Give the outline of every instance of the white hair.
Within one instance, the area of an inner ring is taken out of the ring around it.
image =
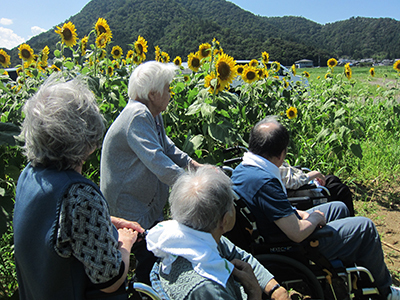
[[[32,165],[53,166],[60,170],[73,168],[81,164],[96,147],[100,146],[105,129],[104,119],[99,110],[94,94],[87,87],[82,78],[78,78],[65,82],[61,76],[52,75],[40,88],[34,96],[25,102],[23,109],[25,116],[22,126],[22,134],[25,139],[25,154]]]
[[[232,182],[229,177],[218,168],[210,165],[204,165],[196,170],[185,173],[178,178],[172,188],[169,200],[172,219],[176,220],[180,223],[199,231],[210,232],[216,228],[227,212],[232,210],[233,200]]]
[[[157,92],[163,95],[163,90],[166,84],[170,84],[174,78],[177,68],[174,64],[168,64],[155,61],[150,61],[142,64],[137,67],[130,76],[128,88],[128,94],[129,98],[134,100],[141,99],[139,100],[149,101],[148,96],[150,92]]]

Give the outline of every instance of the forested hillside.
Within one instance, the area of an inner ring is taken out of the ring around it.
[[[224,0],[148,0],[144,1],[134,0],[92,0],[78,13],[67,20],[73,22],[77,30],[78,38],[88,35],[99,17],[106,19],[113,33],[113,45],[120,45],[125,54],[140,34],[147,40],[149,48],[148,59],[154,59],[154,46],[158,45],[173,58],[178,55],[185,61],[189,53],[197,51],[200,43],[211,42],[214,37],[220,42],[225,52],[237,59],[246,59],[259,58],[262,51],[268,51],[272,60],[277,60],[287,66],[297,60],[305,58],[313,60],[315,65],[325,65],[328,58],[348,56],[356,59],[368,57],[383,58],[400,58],[400,22],[392,19],[352,18],[348,20],[322,25],[300,17],[261,17],[244,10],[232,3]],[[54,32],[54,28],[31,39],[27,43],[37,52],[47,45],[53,50],[60,37]],[[17,47],[10,51],[12,66],[19,63]],[[65,22],[55,25],[61,26]]]

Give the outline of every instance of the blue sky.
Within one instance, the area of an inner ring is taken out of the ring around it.
[[[282,0],[230,0],[234,3],[244,9],[258,15],[271,17],[280,16],[301,16],[321,24],[331,23],[336,21],[348,19],[353,16],[372,17],[389,17],[400,21],[400,0],[394,0]],[[63,22],[70,17],[78,13],[89,1],[87,0],[71,0],[65,1],[43,0],[0,0],[2,8],[0,14],[0,47],[11,49],[43,31],[46,31]],[[189,0],[192,1],[202,1],[200,0]]]

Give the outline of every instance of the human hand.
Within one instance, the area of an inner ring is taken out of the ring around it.
[[[133,245],[136,241],[137,240],[138,232],[130,228],[121,228],[119,229],[118,230],[119,235],[118,239],[119,243],[119,248],[124,248],[130,251]]]
[[[245,291],[248,296],[248,300],[256,300],[254,299],[260,300],[262,296],[262,292],[257,279],[251,266],[246,262],[242,261],[238,259],[231,260],[231,262],[235,267],[232,273],[236,278],[243,286]]]
[[[324,175],[318,171],[312,171],[308,173],[307,174],[310,180],[314,180],[318,182],[319,185],[325,186],[326,180]]]
[[[189,164],[188,167],[189,170],[193,170],[191,169],[195,170],[203,165],[199,163],[192,159]]]
[[[315,210],[315,211],[311,213],[307,219],[310,220],[313,224],[317,224],[317,227],[322,227],[326,225],[326,219],[324,213],[318,210]]]
[[[124,228],[130,228],[141,233],[143,233],[145,230],[136,222],[125,220],[125,219],[112,216],[111,217],[111,221],[113,224],[117,229]]]

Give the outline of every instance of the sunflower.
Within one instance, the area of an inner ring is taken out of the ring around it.
[[[19,56],[22,60],[30,62],[34,59],[34,53],[31,47],[27,44],[21,44],[18,49],[19,51]]]
[[[283,77],[282,84],[285,89],[286,89],[290,86],[289,85],[288,81],[284,78]]]
[[[60,68],[53,64],[50,68],[54,71],[59,72],[61,71]]]
[[[241,75],[243,73],[244,67],[243,65],[238,65],[237,64],[236,69],[237,74]]]
[[[208,75],[204,78],[205,84],[204,82],[204,86],[209,89],[207,90],[212,94],[214,94],[214,89],[216,94],[224,89],[224,86],[221,85],[220,82],[216,76],[214,72],[210,72],[212,73]]]
[[[64,23],[64,24],[61,28],[57,26],[57,29],[59,30],[55,30],[55,33],[57,33],[61,36],[62,40],[62,41],[66,46],[71,47],[75,45],[77,41],[77,36],[75,26],[72,22],[67,22],[69,23]]]
[[[81,53],[82,56],[86,54],[88,40],[88,36],[86,36],[81,39],[81,43],[80,47]]]
[[[134,47],[137,55],[141,56],[142,60],[145,60],[146,56],[145,54],[146,54],[148,50],[147,42],[144,38],[139,35],[137,40],[134,44]]]
[[[291,68],[292,73],[295,77],[296,73],[296,67],[294,63]]]
[[[123,54],[122,48],[119,46],[114,46],[111,51],[111,53],[114,59],[120,59]]]
[[[118,61],[114,60],[113,59],[112,64],[113,68],[115,69],[119,69],[120,67],[120,65]]]
[[[107,34],[105,33],[103,33],[97,37],[96,40],[96,46],[99,48],[105,48],[107,44],[109,39],[108,38]]]
[[[228,86],[236,76],[237,74],[235,66],[235,60],[231,57],[226,54],[222,54],[218,59],[216,62],[215,67],[218,79],[219,82],[222,87]]]
[[[199,46],[199,51],[198,51],[200,59],[205,58],[211,55],[211,45],[208,43],[204,43]]]
[[[280,70],[281,66],[279,62],[275,61],[271,64],[271,68],[273,72],[278,72]]]
[[[293,107],[290,107],[290,108],[286,110],[286,114],[289,119],[293,119],[297,117],[297,108]]]
[[[0,49],[0,64],[5,68],[7,68],[10,64],[10,57],[4,50]]]
[[[253,67],[249,66],[245,66],[243,70],[242,76],[241,74],[243,80],[248,83],[251,83],[258,80],[258,78],[257,69]]]
[[[344,72],[346,77],[347,77],[348,80],[350,80],[352,76],[352,71],[350,67],[346,67]]]
[[[200,60],[200,56],[199,58],[198,53],[194,54],[195,53],[190,53],[188,56],[188,67],[194,72],[198,72],[199,69],[201,65]]]
[[[161,62],[166,63],[168,63],[170,61],[170,57],[168,53],[163,51],[162,53],[161,51]]]
[[[257,68],[257,74],[260,80],[261,79],[266,78],[266,72],[265,74],[266,70],[263,68]]]
[[[304,70],[303,75],[304,77],[309,78],[310,76],[309,72],[305,71]]]
[[[41,59],[40,61],[47,66],[47,62],[49,53],[50,51],[48,46],[46,45],[41,52]]]
[[[395,62],[393,65],[393,68],[398,72],[400,72],[400,60],[398,60],[396,61]]]
[[[133,50],[129,50],[127,53],[126,58],[129,59],[130,59],[134,56],[135,52]]]
[[[95,26],[95,28],[97,36],[99,36],[102,34],[106,34],[111,40],[112,36],[112,32],[106,20],[102,18],[99,18],[96,23]]]
[[[37,69],[43,72],[45,72],[47,67],[47,62],[40,61],[37,65]]]
[[[326,73],[325,75],[325,79],[332,78],[333,77],[331,73]]]
[[[173,61],[174,65],[179,66],[181,66],[182,62],[182,60],[180,56],[177,56]]]
[[[132,62],[137,65],[141,64],[142,62],[142,60],[140,56],[136,55],[133,57],[133,58]]]
[[[334,58],[330,58],[327,62],[327,66],[331,68],[332,68],[338,65],[336,64],[338,63],[336,59]]]
[[[155,46],[155,60],[160,62],[161,60],[161,51],[159,46]]]
[[[223,52],[223,50],[219,42],[220,41],[218,41],[214,38],[212,42],[212,46],[214,49],[213,55],[215,56],[217,55],[221,55]]]
[[[269,53],[268,53],[264,51],[263,53],[262,51],[262,62],[265,66],[269,61]]]
[[[190,76],[188,75],[184,75],[184,77],[183,77],[185,82],[189,82],[190,80]]]
[[[376,76],[375,75],[375,71],[373,67],[371,68],[370,68],[369,72],[372,77]]]
[[[258,62],[256,59],[253,59],[249,62],[249,66],[254,67],[258,67],[259,63]]]
[[[108,76],[112,76],[114,72],[114,68],[112,66],[108,66],[106,70],[106,72]]]

